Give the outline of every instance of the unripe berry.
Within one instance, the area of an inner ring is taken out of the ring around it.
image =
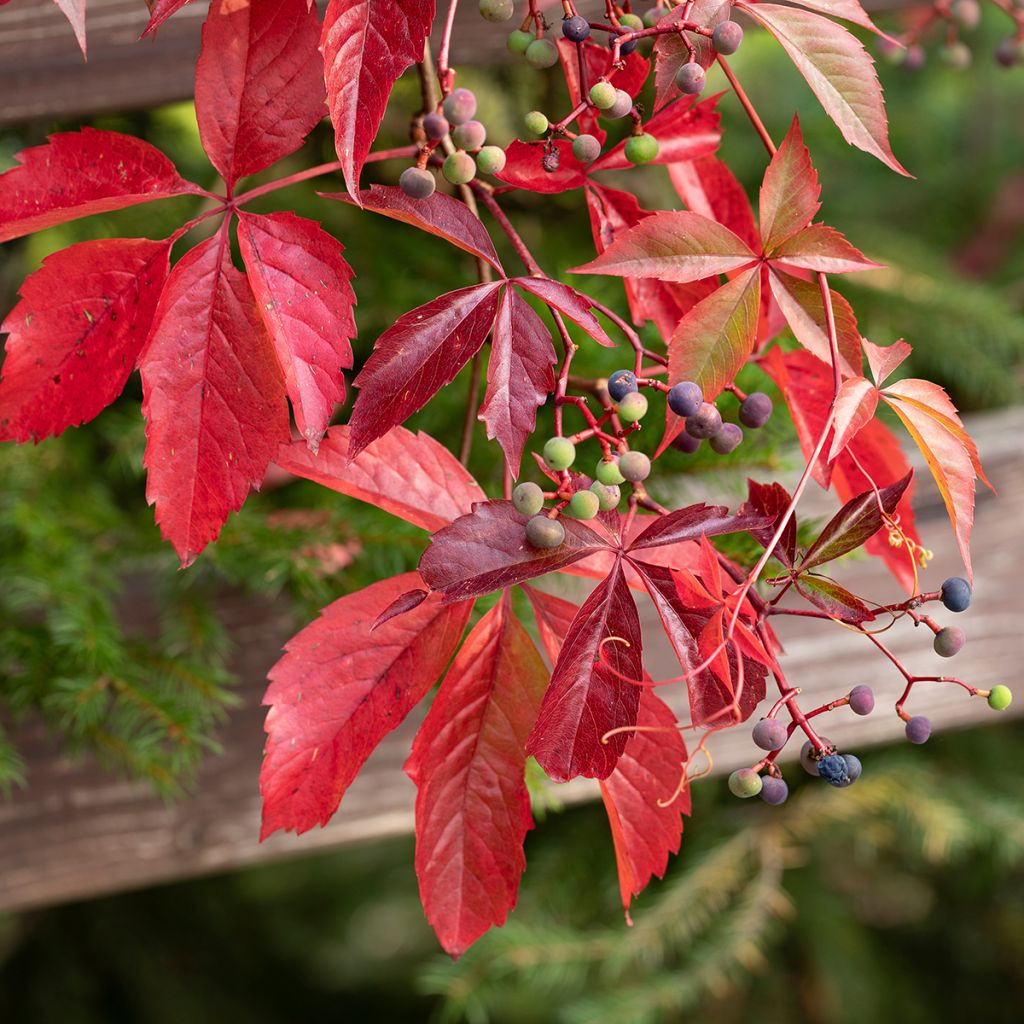
[[[807,773],[813,776],[819,776],[819,752],[813,745],[809,739],[803,743],[800,754],[800,761],[802,766]],[[832,747],[833,745],[830,740],[825,737],[820,738],[825,747]]]
[[[449,133],[450,129],[448,121],[442,114],[435,112],[431,112],[424,116],[422,124],[426,137],[432,141],[438,141],[442,139]]]
[[[998,64],[1005,68],[1013,67],[1021,61],[1024,56],[1024,42],[1014,37],[1009,37],[1002,40],[997,46],[995,53],[995,57]]]
[[[692,61],[681,65],[677,71],[675,77],[676,86],[685,94],[694,95],[702,92],[706,84],[706,70],[699,64]]]
[[[619,461],[619,470],[625,479],[633,483],[643,482],[651,473],[651,463],[649,457],[640,451],[629,451],[621,455]]]
[[[670,410],[678,416],[685,418],[695,414],[702,406],[704,399],[702,390],[699,385],[691,381],[683,381],[673,386],[667,393],[666,400]]]
[[[493,174],[498,174],[504,169],[507,157],[505,151],[499,146],[490,145],[482,147],[476,157],[477,166],[480,173]]]
[[[636,392],[638,388],[635,375],[632,370],[622,369],[613,372],[608,378],[607,389],[611,398],[616,402],[621,402],[627,394]]]
[[[610,119],[617,119],[627,116],[633,108],[633,101],[631,96],[623,90],[617,88],[615,102],[607,111],[605,116]]]
[[[776,719],[768,718],[762,718],[754,727],[752,731],[753,742],[760,748],[767,751],[779,750],[786,744],[788,737],[788,731],[785,725]]]
[[[443,103],[443,112],[450,124],[456,125],[464,123],[472,119],[476,115],[477,103],[475,95],[471,90],[464,88],[457,88],[446,97]]]
[[[482,16],[487,20],[493,22],[503,22],[508,20],[514,15],[514,0],[480,0],[479,9]]]
[[[476,150],[483,146],[486,140],[486,127],[480,122],[473,119],[453,128],[452,139],[457,148],[468,150]]]
[[[946,579],[942,584],[940,590],[942,604],[950,611],[958,613],[965,611],[969,608],[972,598],[972,588],[966,579],[959,577],[952,577]]]
[[[621,492],[619,486],[615,485],[608,485],[604,484],[599,481],[594,481],[591,485],[590,490],[598,497],[600,510],[603,512],[611,511],[617,508],[621,500]]]
[[[904,56],[904,48],[899,44],[886,38],[880,38],[875,41],[875,46],[879,55],[889,64],[894,65],[898,65],[902,63]]]
[[[560,163],[560,151],[554,147],[546,149],[542,157],[542,167],[546,173],[554,173],[559,169]]]
[[[543,452],[543,458],[547,466],[554,471],[560,471],[568,468],[573,464],[576,454],[575,445],[569,439],[562,437],[553,437],[544,443]]]
[[[527,113],[524,118],[524,124],[527,130],[533,134],[540,135],[546,133],[549,127],[549,120],[543,112],[534,110]]]
[[[738,50],[743,40],[743,28],[735,21],[728,20],[719,23],[712,32],[712,44],[718,53],[724,55],[731,55]]]
[[[549,549],[558,547],[564,542],[565,534],[564,528],[559,521],[551,519],[544,515],[539,515],[530,519],[526,525],[526,537],[531,546],[540,549]]]
[[[909,71],[916,71],[921,69],[924,65],[926,61],[926,55],[924,49],[918,45],[912,45],[906,49],[903,55],[902,66]]]
[[[436,184],[434,176],[429,170],[415,167],[408,167],[401,173],[399,180],[399,186],[404,193],[411,198],[422,200],[428,198],[435,190]]]
[[[625,150],[626,158],[635,165],[641,165],[652,162],[658,155],[660,147],[656,138],[650,134],[645,133],[632,136],[626,141]]]
[[[587,39],[591,34],[591,30],[588,22],[586,18],[578,15],[566,18],[562,21],[562,32],[564,37],[572,42],[579,43]]]
[[[740,422],[745,426],[751,429],[757,429],[763,426],[772,415],[773,405],[771,398],[763,392],[753,392],[746,397],[740,405],[739,416]]]
[[[942,657],[949,658],[955,656],[963,647],[966,641],[966,637],[963,631],[956,627],[945,627],[936,633],[933,642],[933,647],[936,653]]]
[[[850,784],[848,767],[844,756],[837,754],[831,754],[820,759],[817,766],[819,775],[832,785],[841,788]]]
[[[622,423],[629,424],[639,421],[648,412],[648,402],[646,397],[638,392],[629,392],[618,405],[618,416]]]
[[[852,688],[849,694],[849,707],[856,715],[865,716],[869,714],[873,711],[875,704],[875,700],[873,692],[871,688],[862,684]]]
[[[788,797],[788,785],[783,779],[772,776],[766,776],[762,778],[762,788],[760,794],[761,799],[766,803],[772,805],[779,805],[785,802]]]
[[[716,407],[712,403],[703,402],[695,413],[686,418],[685,429],[693,438],[706,439],[714,436],[722,427],[722,418]]]
[[[519,55],[523,55],[534,40],[534,35],[527,31],[520,29],[516,29],[510,33],[506,45],[509,52]]]
[[[980,21],[981,11],[977,0],[954,0],[950,7],[950,13],[962,27],[969,29],[975,29]]]
[[[718,432],[709,439],[709,445],[717,454],[726,455],[735,450],[743,440],[742,430],[733,423],[724,423]]]
[[[470,155],[461,150],[451,154],[446,158],[442,167],[442,173],[449,182],[456,185],[467,184],[476,176],[476,163]]]
[[[617,97],[617,91],[611,83],[606,81],[602,81],[594,84],[589,91],[589,98],[591,103],[600,110],[608,110],[615,104]]]
[[[760,775],[751,768],[742,768],[735,771],[729,776],[728,783],[729,788],[733,795],[744,799],[756,796],[762,791],[763,781]]]
[[[580,162],[590,164],[601,154],[601,143],[595,136],[588,134],[580,134],[573,142],[572,147],[572,151],[574,155]]]
[[[599,497],[590,490],[582,490],[574,493],[568,505],[568,511],[573,517],[582,520],[590,520],[596,517],[600,509]]]
[[[537,69],[544,69],[552,67],[558,60],[558,51],[556,45],[549,39],[543,38],[534,40],[527,49],[525,55],[527,63]]]
[[[644,27],[643,20],[639,15],[632,13],[627,13],[619,16],[619,22],[620,26],[630,31],[641,31]]]
[[[991,688],[987,701],[991,709],[999,711],[1005,710],[1012,703],[1012,691],[1005,685],[1000,684]]]
[[[960,41],[944,45],[940,51],[940,57],[945,64],[955,70],[966,70],[972,63],[972,53],[970,47]]]
[[[532,482],[525,482],[516,486],[512,493],[512,502],[517,511],[526,516],[534,516],[540,513],[544,506],[544,495],[540,486]]]
[[[906,723],[905,730],[907,738],[911,743],[918,744],[923,744],[928,740],[931,734],[932,728],[930,720],[925,716],[912,716]]]
[[[595,471],[595,477],[600,483],[608,485],[620,485],[625,482],[625,476],[621,473],[617,460],[606,461],[602,459],[597,464]]]
[[[687,454],[693,454],[699,449],[702,443],[700,439],[694,438],[684,430],[673,439],[671,446],[677,450]]]
[[[666,12],[656,7],[646,11],[643,16],[643,21],[644,27],[649,28],[655,27],[662,17],[664,17]]]

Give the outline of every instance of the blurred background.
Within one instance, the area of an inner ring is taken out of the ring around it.
[[[862,782],[841,794],[799,784],[783,809],[737,804],[719,778],[698,786],[681,854],[634,906],[634,928],[624,926],[604,809],[598,804],[562,808],[549,790],[538,799],[539,828],[527,838],[528,867],[513,920],[454,965],[440,954],[418,904],[411,838],[397,837],[229,874],[0,916],[0,1019],[31,1024],[158,1024],[219,1019],[272,1022],[315,1013],[329,1020],[555,1022],[793,1021],[1019,1021],[1024,998],[1024,784],[1020,770],[1024,725],[1010,723],[936,736],[923,748],[873,750]],[[222,615],[227,601],[269,602],[294,632],[331,599],[415,565],[424,544],[420,531],[303,481],[254,495],[195,566],[180,574],[145,505],[139,379],[133,377],[123,398],[92,424],[39,446],[0,446],[0,787],[34,792],[19,734],[41,727],[68,753],[178,801],[194,784],[199,763],[219,756],[217,734],[234,712],[240,654]],[[965,413],[1018,404],[1024,379],[1024,68],[1003,71],[991,58],[1006,25],[989,10],[970,40],[975,66],[960,73],[934,60],[916,74],[881,63],[894,149],[917,180],[902,179],[844,143],[775,43],[752,31],[732,63],[777,139],[797,109],[823,183],[824,218],[890,271],[841,281],[867,336],[881,345],[905,336],[915,351],[903,373],[937,380]],[[265,198],[260,209],[291,209],[320,221],[343,241],[356,275],[359,362],[400,313],[474,279],[472,260],[406,227],[317,197],[316,191],[341,191],[341,180],[328,177]],[[49,252],[86,238],[167,234],[195,211],[189,199],[79,221],[6,245],[0,260],[0,310],[12,309],[20,283]],[[460,82],[476,90],[492,142],[512,139],[526,110],[565,111],[555,77],[505,63],[461,72]],[[554,197],[511,196],[507,208],[546,270],[554,274],[589,257],[590,232],[580,192]],[[214,187],[189,102],[95,119],[87,123],[141,136],[169,153],[187,177]],[[678,456],[669,470],[716,479],[770,472],[795,460],[791,426],[777,415],[769,431],[728,458]],[[764,165],[764,153],[731,96],[724,97],[722,154],[754,196]],[[464,411],[464,381],[456,381],[414,423],[440,438],[458,437]],[[403,145],[419,91],[409,78],[399,83],[378,146]],[[12,166],[14,153],[80,121],[0,128],[0,170]],[[274,169],[274,178],[334,158],[332,137],[322,125],[304,150]],[[648,207],[676,205],[662,169],[623,178]],[[501,483],[480,426],[469,466],[490,492]],[[620,357],[588,346],[579,367],[599,374],[616,368]],[[620,283],[599,277],[595,296],[624,310]],[[394,183],[401,167],[377,163],[363,180]],[[248,752],[255,790],[259,749]],[[257,651],[260,676],[275,658]],[[744,385],[768,386],[755,369]],[[716,70],[707,93],[725,86]]]

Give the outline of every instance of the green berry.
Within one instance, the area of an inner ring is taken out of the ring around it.
[[[558,60],[558,51],[556,46],[550,39],[536,39],[530,44],[525,53],[526,61],[533,67],[537,69],[544,69],[552,67]]]
[[[751,768],[742,768],[735,771],[729,776],[728,785],[731,792],[736,796],[742,798],[750,798],[758,795],[761,791],[763,784],[761,776]]]
[[[515,29],[509,36],[506,45],[509,52],[519,55],[524,54],[535,38],[532,33],[519,29]]]
[[[573,463],[576,455],[575,445],[569,439],[561,437],[552,437],[543,446],[543,457],[545,462],[550,469],[557,471],[568,469]]]
[[[546,115],[542,112],[534,110],[527,113],[524,118],[524,124],[526,128],[530,133],[538,135],[546,133],[549,127],[549,120]]]
[[[610,82],[604,81],[593,84],[589,92],[589,97],[592,104],[599,109],[604,110],[610,109],[616,103],[617,90]]]
[[[525,482],[516,486],[512,493],[512,502],[517,511],[526,516],[534,516],[540,513],[544,506],[544,495],[542,489],[534,482]]]
[[[619,486],[615,485],[605,485],[598,480],[591,484],[590,490],[598,496],[600,509],[603,512],[611,511],[617,508],[621,500],[621,492]]]
[[[622,423],[629,424],[639,421],[648,412],[648,401],[645,395],[638,392],[631,392],[622,399],[618,406],[618,416]]]
[[[608,485],[619,485],[625,482],[625,478],[621,472],[617,460],[607,461],[602,459],[598,463],[595,472],[595,477],[600,483]]]
[[[649,476],[651,471],[651,463],[649,457],[640,451],[630,451],[623,454],[619,460],[619,470],[626,480],[635,483],[641,482]]]
[[[573,494],[568,506],[569,515],[581,520],[589,520],[595,518],[600,510],[600,503],[598,495],[589,490],[582,490]]]
[[[540,549],[549,549],[558,547],[564,542],[565,532],[563,525],[559,521],[551,519],[544,515],[537,515],[529,520],[526,525],[526,537],[531,546]]]
[[[479,171],[486,174],[498,174],[504,169],[506,162],[506,153],[501,147],[492,145],[482,147],[476,157],[477,166]]]
[[[482,16],[487,20],[493,22],[506,22],[514,15],[514,0],[480,0],[479,9]]]
[[[619,16],[619,23],[621,27],[630,31],[641,31],[644,27],[643,19],[638,15],[630,13]]]
[[[650,28],[655,27],[659,21],[666,13],[657,7],[647,10],[643,16],[643,23],[645,27]]]
[[[1001,711],[1006,709],[1012,703],[1012,691],[1005,685],[1000,684],[993,687],[990,691],[987,699],[990,707],[994,710]]]
[[[442,174],[451,183],[457,185],[468,184],[476,175],[476,164],[472,157],[463,151],[457,151],[446,158],[442,167]]]
[[[660,148],[657,140],[651,135],[646,133],[639,135],[634,135],[626,142],[625,153],[628,160],[635,165],[641,165],[653,161],[657,156]]]

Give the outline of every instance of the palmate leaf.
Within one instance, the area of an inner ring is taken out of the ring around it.
[[[826,578],[806,574],[799,577],[795,583],[796,590],[806,599],[829,615],[847,622],[862,623],[875,619],[875,613],[856,596],[836,582]]]
[[[668,169],[671,183],[687,209],[727,227],[742,239],[754,252],[760,248],[760,237],[750,202],[745,190],[725,162],[715,155],[707,155],[697,159],[670,165]]]
[[[788,133],[771,160],[764,176],[759,195],[759,220],[765,253],[773,253],[778,245],[801,231],[814,219],[820,208],[820,184],[808,150],[803,141],[798,118],[795,117]]]
[[[878,399],[878,391],[869,381],[862,377],[857,376],[843,381],[837,396],[834,417],[834,434],[828,457],[829,461],[834,460],[864,426],[873,419]]]

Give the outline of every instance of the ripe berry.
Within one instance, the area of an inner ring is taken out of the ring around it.
[[[482,147],[476,157],[477,167],[480,172],[488,174],[498,174],[504,169],[506,162],[506,153],[501,147],[492,145]]]
[[[578,15],[566,18],[562,21],[562,32],[564,37],[572,42],[579,43],[587,39],[591,35],[591,30],[587,19],[581,16]]]
[[[762,718],[754,727],[752,731],[753,742],[763,750],[770,751],[781,749],[785,744],[788,738],[788,731],[785,725],[776,719],[768,718]]]
[[[739,48],[743,39],[743,29],[739,24],[733,21],[727,20],[718,24],[712,32],[712,42],[715,49],[719,54],[726,55],[734,54]]]
[[[565,536],[564,526],[558,521],[551,519],[544,515],[537,515],[529,520],[526,525],[526,537],[531,546],[540,549],[549,549],[558,547],[564,542]]]
[[[527,31],[520,29],[516,29],[510,33],[506,45],[509,52],[519,55],[525,54],[527,49],[534,40],[534,35]]]
[[[760,775],[751,768],[742,768],[735,771],[729,776],[728,785],[731,792],[736,796],[742,798],[749,798],[757,795],[762,791],[763,781]]]
[[[560,471],[568,468],[573,464],[576,454],[575,445],[569,439],[562,437],[553,437],[544,443],[543,452],[543,457],[546,464],[551,470]]]
[[[689,454],[695,453],[700,447],[702,443],[700,439],[694,438],[684,430],[674,438],[671,443],[672,447],[679,451]]]
[[[850,784],[848,768],[845,758],[839,754],[831,754],[820,759],[817,766],[819,775],[833,786],[844,787]]]
[[[858,780],[862,773],[862,764],[859,758],[854,755],[846,754],[842,755],[847,767],[848,785],[852,784]]]
[[[638,389],[635,375],[632,370],[622,369],[613,372],[608,378],[607,389],[612,399],[616,402],[620,402],[630,393],[635,393]]]
[[[676,84],[683,94],[695,95],[701,93],[705,87],[706,81],[706,70],[699,64],[692,61],[681,65],[677,71],[675,77]]]
[[[527,49],[525,55],[527,63],[537,69],[544,69],[552,67],[558,60],[558,51],[556,46],[549,38],[534,39]]]
[[[709,446],[717,453],[723,455],[731,453],[743,440],[742,430],[733,423],[724,423],[718,432],[709,439]]]
[[[773,405],[771,398],[763,392],[753,392],[746,397],[740,405],[739,416],[740,422],[745,426],[752,429],[757,429],[763,426],[772,415]]]
[[[476,175],[476,163],[470,155],[460,150],[449,155],[442,166],[442,172],[445,178],[453,184],[458,185],[465,184],[473,180]]]
[[[427,199],[435,190],[436,184],[434,176],[429,170],[413,167],[408,167],[400,174],[399,185],[402,191],[411,198],[418,199]]]
[[[597,138],[589,134],[580,134],[573,142],[572,147],[572,151],[575,157],[583,163],[592,163],[601,154],[601,143]]]
[[[957,627],[945,627],[936,633],[933,642],[933,647],[936,653],[942,657],[949,658],[955,656],[963,647],[966,641],[965,633]]]
[[[965,611],[969,608],[972,598],[972,588],[965,578],[957,577],[950,577],[943,582],[940,589],[942,603],[948,610],[958,613]]]
[[[633,108],[633,101],[631,96],[623,90],[617,88],[615,102],[607,111],[606,116],[610,119],[617,119],[627,116]]]
[[[629,392],[618,405],[618,416],[622,423],[629,424],[639,421],[648,412],[648,402],[646,397],[638,392]]]
[[[620,44],[619,50],[620,56],[626,56],[631,53],[637,48],[638,40],[634,39]],[[609,46],[613,47],[617,37],[625,33],[614,33],[609,35]]]
[[[810,740],[806,740],[801,748],[800,757],[801,765],[808,774],[815,776],[819,776],[819,752],[813,745]],[[825,747],[832,747],[831,741],[825,737],[820,738]]]
[[[617,95],[617,91],[611,83],[606,81],[602,81],[594,84],[589,91],[589,98],[591,103],[600,110],[608,110],[616,103]]]
[[[785,802],[788,797],[788,786],[783,779],[772,776],[766,776],[762,778],[762,788],[760,794],[761,799],[766,803],[773,805],[779,805]]]
[[[1024,42],[1014,37],[1009,37],[1002,40],[997,46],[995,53],[996,60],[1003,68],[1010,68],[1019,63],[1024,55]]]
[[[633,483],[643,482],[651,473],[651,463],[649,457],[640,451],[630,451],[621,455],[619,462],[619,470],[625,479]]]
[[[620,485],[625,482],[625,478],[621,471],[617,460],[606,461],[603,459],[598,462],[595,471],[595,477],[600,483],[608,485]]]
[[[932,728],[930,720],[925,716],[918,715],[910,718],[906,723],[905,730],[907,738],[911,743],[918,744],[923,744],[928,740],[931,734]]]
[[[657,157],[660,147],[656,138],[644,132],[643,134],[631,136],[627,141],[625,147],[625,154],[628,160],[635,165],[641,165],[651,162]]]
[[[542,159],[542,167],[546,173],[554,173],[559,169],[560,163],[560,151],[556,148],[552,147],[544,152]]]
[[[532,133],[538,135],[546,133],[549,127],[549,120],[543,112],[534,110],[527,113],[524,118],[524,124],[527,130]]]
[[[960,41],[943,46],[940,51],[940,57],[947,66],[960,71],[965,70],[972,64],[972,49]]]
[[[483,146],[486,140],[486,128],[480,121],[470,120],[454,128],[452,132],[452,140],[456,147],[467,150],[476,150]]]
[[[450,127],[448,121],[442,114],[436,112],[432,112],[424,116],[422,124],[426,137],[432,141],[438,141],[442,139],[449,133]]]
[[[599,496],[589,490],[582,490],[574,493],[568,505],[568,511],[573,517],[582,520],[590,520],[596,517],[600,509]]]
[[[465,88],[457,88],[446,97],[443,104],[444,115],[451,124],[456,125],[464,123],[470,120],[475,116],[477,108],[477,101],[473,92]]]
[[[991,688],[987,700],[990,707],[994,710],[1001,711],[1006,709],[1012,703],[1012,691],[1005,685],[1000,684]]]
[[[514,14],[514,0],[480,0],[479,9],[482,16],[487,20],[493,22],[503,22],[509,20]]]
[[[852,688],[849,694],[849,706],[854,713],[861,716],[865,716],[869,714],[873,711],[875,704],[875,700],[873,692],[870,687],[862,684]]]
[[[950,12],[959,24],[965,28],[970,29],[976,28],[980,20],[981,10],[977,0],[954,0],[950,7]]]
[[[619,486],[615,485],[606,485],[598,481],[596,481],[591,484],[590,490],[598,496],[600,509],[603,512],[611,511],[617,508],[621,500],[621,492]]]
[[[685,429],[692,437],[703,439],[713,437],[722,427],[722,418],[716,407],[704,401],[695,413],[686,418]]]
[[[541,487],[532,482],[525,482],[516,486],[512,493],[512,502],[517,511],[526,516],[534,516],[540,513],[544,506],[544,496]]]
[[[667,403],[672,412],[681,417],[688,417],[696,413],[700,408],[704,401],[702,389],[695,383],[691,381],[685,381],[676,384],[668,392],[666,397]]]

